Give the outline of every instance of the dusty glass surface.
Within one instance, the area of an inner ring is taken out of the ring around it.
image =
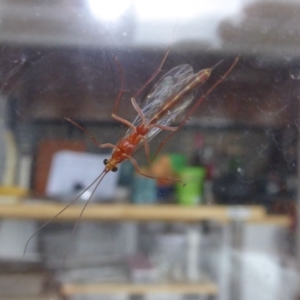
[[[0,0],[0,231],[0,299],[10,297],[18,299],[54,299],[61,296],[77,299],[127,299],[134,297],[161,299],[212,298],[225,300],[250,299],[298,299],[299,267],[298,188],[300,61],[300,3],[296,1],[213,0],[208,2],[189,0],[184,1],[92,0],[78,1]],[[68,205],[67,209],[57,216]]]

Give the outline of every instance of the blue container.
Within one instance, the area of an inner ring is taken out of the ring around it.
[[[153,204],[157,202],[157,193],[156,180],[145,177],[139,175],[135,175],[133,182],[132,189],[132,201],[137,204]]]

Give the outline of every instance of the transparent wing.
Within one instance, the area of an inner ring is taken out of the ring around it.
[[[147,96],[145,100],[141,109],[147,121],[151,120],[155,115],[158,112],[162,109],[165,104],[167,99],[171,96],[175,94],[194,76],[194,72],[192,66],[185,64],[177,66],[164,75],[152,89]],[[169,110],[166,115],[159,119],[156,124],[163,125],[168,125],[172,123],[182,114],[192,101],[194,97],[194,92],[192,92],[186,96],[176,105]],[[147,133],[146,137],[149,142],[153,138],[162,130],[158,128],[153,128]],[[139,115],[138,115],[132,124],[135,126],[139,125],[142,121]],[[125,136],[126,136],[132,132],[132,130],[128,129]]]

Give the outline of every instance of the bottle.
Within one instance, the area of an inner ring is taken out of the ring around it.
[[[204,182],[206,173],[203,161],[203,146],[204,142],[203,135],[197,132],[194,137],[194,151],[191,158],[190,162],[189,167],[184,169],[181,173],[182,180],[188,184],[184,187],[183,192],[179,192],[180,198],[179,196],[179,201],[182,205],[183,203],[188,204],[194,204],[194,205],[203,203],[204,186]]]
[[[213,153],[213,149],[209,146],[204,144],[204,139],[203,134],[197,133],[194,138],[194,146],[195,150],[192,156],[191,163],[192,166],[203,168],[205,171],[205,177],[203,180],[202,187],[203,193],[202,197],[203,199],[203,203],[210,204],[214,203],[212,188],[212,183],[214,176],[214,172],[215,170],[213,162],[212,164]]]

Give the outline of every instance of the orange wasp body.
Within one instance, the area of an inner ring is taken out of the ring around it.
[[[175,131],[179,128],[175,127],[171,127],[157,124],[157,121],[167,114],[167,112],[179,103],[190,91],[196,87],[202,85],[209,77],[212,69],[206,69],[201,71],[197,74],[195,76],[189,84],[181,89],[176,95],[171,95],[165,102],[163,106],[151,119],[147,121],[145,116],[138,106],[134,98],[131,99],[133,106],[137,110],[138,114],[141,118],[141,123],[136,126],[131,125],[132,130],[130,134],[126,136],[118,142],[114,148],[111,158],[105,161],[105,167],[107,171],[111,171],[116,170],[118,164],[119,164],[126,159],[130,159],[141,143],[145,144],[147,157],[149,156],[148,143],[146,136],[152,128],[157,128],[163,130],[171,131]],[[134,163],[135,167],[137,165]]]
[[[147,104],[142,111],[133,97],[131,100],[132,104],[138,114],[136,120],[132,123],[120,117],[113,113],[112,116],[129,127],[129,129],[123,138],[115,145],[107,143],[105,144],[99,144],[89,132],[73,121],[67,118],[66,119],[90,136],[91,140],[100,148],[114,148],[110,158],[104,160],[105,168],[98,178],[99,182],[109,171],[117,172],[119,164],[128,159],[132,162],[137,172],[141,175],[155,179],[155,177],[141,173],[137,163],[132,156],[139,148],[142,145],[144,145],[147,158],[150,162],[149,147],[148,142],[158,133],[162,130],[170,131],[174,132],[166,139],[168,139],[183,126],[187,119],[195,110],[210,92],[214,90],[232,70],[238,61],[237,57],[232,65],[221,79],[217,82],[202,96],[197,100],[195,104],[178,127],[172,127],[165,125],[172,122],[183,112],[193,99],[193,96],[189,97],[189,93],[207,81],[214,67],[202,70],[186,79],[184,78],[185,82],[180,84],[180,88],[174,93],[163,99],[163,101],[157,101],[146,99]],[[157,93],[157,87],[154,87],[154,91],[146,98],[154,98]],[[182,108],[181,103],[185,98],[189,100]],[[155,155],[159,152],[166,140],[161,145]],[[121,96],[121,92],[116,102],[117,104]],[[168,118],[170,111],[173,116]],[[154,133],[149,134],[154,128]],[[189,65],[183,65],[184,68]],[[175,179],[170,180],[181,181]],[[171,70],[164,78],[171,72]],[[178,111],[175,110],[179,107]]]

